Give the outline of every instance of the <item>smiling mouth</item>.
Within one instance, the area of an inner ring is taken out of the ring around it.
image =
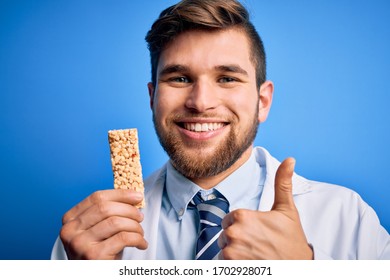
[[[214,123],[199,123],[186,122],[182,123],[178,123],[179,126],[187,130],[194,132],[205,132],[214,131],[219,129],[227,125],[227,123],[220,123],[222,122]]]

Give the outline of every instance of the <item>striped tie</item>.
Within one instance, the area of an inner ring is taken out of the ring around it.
[[[214,191],[212,199],[204,201],[201,196],[200,192],[193,198],[192,203],[198,209],[200,221],[200,230],[197,243],[196,254],[195,260],[210,260],[217,257],[220,250],[217,240],[222,231],[221,223],[223,218],[229,211],[229,202],[218,191]]]

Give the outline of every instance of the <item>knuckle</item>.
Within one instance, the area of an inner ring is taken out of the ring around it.
[[[240,235],[239,236],[238,229],[234,228],[229,228],[225,230],[225,234],[229,244],[230,243],[231,243],[238,239]]]
[[[245,212],[247,212],[243,209],[238,209],[233,212],[232,213],[234,221],[242,221],[245,217]]]
[[[135,222],[133,229],[136,234],[137,232],[137,236],[142,236],[143,238],[144,234],[144,231],[141,225],[137,222]]]
[[[227,247],[222,250],[221,251],[221,255],[223,260],[232,260],[234,255],[233,249],[232,251],[231,248]]]
[[[291,183],[292,182],[286,179],[283,179],[279,181],[279,188],[284,191],[289,192],[292,186]]]
[[[62,242],[66,244],[69,243],[70,238],[71,234],[69,227],[69,224],[65,224],[61,229],[59,234],[60,238],[62,241]]]
[[[117,233],[116,236],[120,243],[123,244],[127,244],[131,242],[132,240],[131,235],[126,232],[122,232],[124,231]]]
[[[143,214],[141,214],[141,213],[136,207],[132,206],[131,209],[132,216],[135,221],[139,223],[143,221]]]
[[[121,224],[122,224],[121,222],[121,218],[117,216],[113,216],[106,219],[107,223],[110,228],[120,228]]]
[[[64,214],[62,218],[62,224],[65,225],[71,218],[69,214],[69,212],[68,212]]]
[[[94,204],[99,204],[103,202],[104,200],[105,202],[105,196],[103,191],[97,191],[93,193],[90,197],[91,202]]]
[[[63,225],[60,231],[59,235],[61,240],[66,244],[68,244],[73,238],[77,233],[77,225],[78,221],[74,220],[71,221]]]
[[[110,208],[107,204],[107,203],[103,201],[96,204],[96,206],[97,208],[99,213],[103,216],[109,216],[110,214]]]
[[[140,246],[144,241],[143,236],[139,234],[134,232],[127,232],[123,231],[116,234],[116,237],[119,243],[123,245],[123,247],[127,246],[131,247],[135,246],[136,247]]]

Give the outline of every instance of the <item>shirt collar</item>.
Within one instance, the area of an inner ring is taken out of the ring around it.
[[[230,211],[239,208],[246,208],[245,202],[255,197],[259,200],[262,189],[262,186],[264,181],[263,170],[256,161],[256,157],[253,151],[250,158],[234,172],[226,178],[215,187],[229,202],[231,207]],[[200,187],[182,175],[168,162],[167,167],[166,188],[168,197],[180,220],[183,216],[187,208],[188,204],[196,193],[202,190]]]
[[[170,161],[167,164],[166,187],[168,197],[172,205],[178,216],[178,219],[181,219],[185,212],[188,204],[196,193],[201,189],[200,187],[185,177],[176,170],[172,165]]]
[[[265,176],[265,170],[257,163],[255,155],[253,150],[250,158],[241,166],[234,172],[226,178],[215,187],[221,194],[223,194],[230,204],[230,211],[240,208],[248,208],[248,202],[253,199],[257,199],[257,207],[263,187]]]

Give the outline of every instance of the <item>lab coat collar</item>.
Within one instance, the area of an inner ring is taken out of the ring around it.
[[[269,152],[265,149],[261,147],[255,147],[256,159],[259,165],[266,168],[266,179],[264,185],[263,193],[260,200],[259,209],[261,211],[268,211],[272,208],[274,200],[274,185],[276,172],[280,164],[278,160],[271,156]],[[304,178],[298,175],[294,172],[292,180],[293,188],[292,192],[294,197],[301,194],[306,193],[311,191],[311,186],[308,181]]]

